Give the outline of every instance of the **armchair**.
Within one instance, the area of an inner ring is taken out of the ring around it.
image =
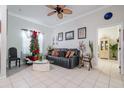
[[[15,65],[17,66],[17,61],[19,64],[19,68],[20,66],[20,58],[17,57],[17,49],[15,47],[11,47],[10,49],[9,47],[9,53],[8,51],[9,55],[9,68],[11,68],[11,61],[15,61]]]

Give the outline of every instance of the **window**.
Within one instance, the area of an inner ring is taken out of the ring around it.
[[[32,32],[28,31],[22,31],[22,55],[24,56],[25,55],[29,55],[30,53],[30,44]],[[39,43],[40,53],[44,52],[43,51],[43,34],[42,33],[38,33],[38,39]]]

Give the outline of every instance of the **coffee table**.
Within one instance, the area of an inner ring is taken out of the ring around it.
[[[50,69],[50,62],[47,60],[45,59],[41,61],[37,60],[39,61],[34,61],[33,64],[33,70],[38,71],[49,71]]]

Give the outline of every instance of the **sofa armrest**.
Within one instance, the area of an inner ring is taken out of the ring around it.
[[[74,57],[69,58],[69,60],[76,60],[80,57],[76,56],[72,56]]]
[[[74,56],[71,58],[69,58],[70,66],[70,68],[73,68],[79,64],[79,57],[78,56]]]

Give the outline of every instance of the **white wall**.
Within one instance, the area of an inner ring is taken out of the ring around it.
[[[74,48],[78,48],[79,41],[84,40],[85,42],[89,42],[87,41],[92,40],[94,43],[94,53],[95,57],[94,62],[97,63],[97,37],[98,39],[97,34],[98,28],[105,27],[107,27],[119,24],[123,22],[124,22],[124,14],[123,9],[124,11],[124,6],[111,6],[111,7],[101,10],[97,12],[95,12],[86,16],[81,17],[75,20],[68,22],[57,27],[56,28],[54,31],[54,33],[53,37],[56,37],[58,32],[64,32],[64,41],[60,41],[58,46],[56,46],[61,48],[62,47]],[[85,39],[80,39],[82,40],[77,39],[77,29],[81,27],[87,27],[87,38]],[[65,40],[65,32],[71,31],[73,30],[75,31],[74,38],[76,39],[72,40]],[[109,11],[113,12],[113,16],[112,19],[108,20],[104,20],[104,15],[106,12],[110,12]]]
[[[22,41],[22,31],[19,29],[24,29],[24,28],[33,30],[40,31],[42,34],[43,32],[44,37],[44,41],[43,52],[46,53],[46,49],[51,42],[50,39],[51,41],[51,31],[52,33],[53,29],[49,28],[36,24],[33,23],[22,19],[18,18],[14,16],[8,15],[8,25],[7,40],[7,49],[11,47],[16,47],[18,51],[19,56],[21,55]]]

